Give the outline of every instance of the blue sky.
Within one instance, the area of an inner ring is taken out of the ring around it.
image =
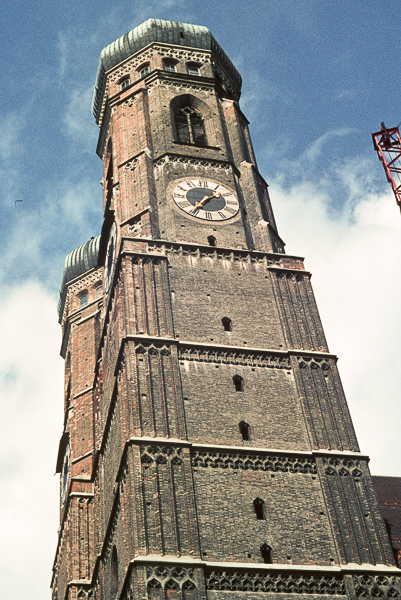
[[[261,172],[268,183],[279,229],[289,253],[306,256],[331,351],[340,355],[339,367],[362,450],[370,455],[373,474],[401,475],[397,459],[401,412],[399,376],[401,319],[398,308],[400,293],[401,218],[373,148],[370,135],[384,120],[389,127],[401,122],[399,49],[399,1],[347,0],[257,0],[251,2],[172,0],[58,3],[42,0],[41,4],[16,1],[3,8],[1,24],[0,203],[1,236],[0,287],[0,321],[3,342],[0,348],[0,512],[1,516],[0,597],[37,600],[50,597],[49,584],[58,524],[58,478],[53,476],[58,442],[62,427],[62,360],[58,357],[61,339],[55,304],[65,254],[101,230],[101,163],[95,152],[98,130],[89,109],[101,48],[150,17],[207,25],[243,75],[242,109],[251,122],[251,132]]]

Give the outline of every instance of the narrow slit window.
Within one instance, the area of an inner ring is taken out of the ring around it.
[[[211,235],[210,237],[209,235],[207,239],[210,246],[216,246],[216,241],[217,241],[215,237]]]
[[[267,564],[272,564],[272,550],[270,546],[268,544],[264,543],[260,548],[262,558],[264,563]]]
[[[256,514],[257,520],[265,520],[265,513],[264,506],[265,504],[263,500],[259,498],[257,498],[253,500],[254,510]]]
[[[113,546],[111,561],[111,598],[114,600],[117,594],[118,590],[118,562],[117,551],[115,546]]]
[[[233,378],[233,382],[236,390],[237,392],[241,392],[244,391],[244,381],[242,377],[238,375],[235,375]]]
[[[225,331],[227,331],[231,332],[232,330],[232,323],[231,319],[227,317],[223,317],[222,320],[222,324],[224,328]]]
[[[239,429],[242,436],[242,439],[245,441],[249,441],[250,439],[250,425],[244,421],[241,421],[239,424]]]

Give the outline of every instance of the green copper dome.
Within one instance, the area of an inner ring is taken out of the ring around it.
[[[77,248],[70,252],[65,259],[61,282],[59,290],[59,295],[57,308],[59,319],[61,319],[65,302],[68,283],[85,272],[98,266],[98,260],[100,239],[100,235],[98,235]]]
[[[180,45],[186,47],[210,50],[231,78],[236,87],[240,90],[242,82],[241,75],[207,28],[202,26],[151,18],[104,48],[101,53],[92,103],[92,113],[98,122],[101,105],[101,101],[104,89],[106,72],[132,55],[153,42]]]

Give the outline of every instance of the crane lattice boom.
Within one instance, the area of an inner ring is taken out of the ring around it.
[[[380,131],[372,134],[374,148],[377,152],[379,158],[382,163],[386,173],[387,179],[393,190],[397,203],[401,211],[401,139],[398,127],[386,128],[384,122],[382,122]]]

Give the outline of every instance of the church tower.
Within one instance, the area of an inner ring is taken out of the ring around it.
[[[97,152],[103,162],[104,224],[100,235],[71,252],[66,259],[60,291],[59,306],[65,374],[64,425],[56,467],[61,476],[59,537],[52,580],[53,600],[260,600],[264,598],[400,598],[399,573],[369,474],[368,459],[359,449],[333,355],[329,352],[303,258],[285,254],[271,208],[266,182],[258,171],[246,119],[239,106],[242,77],[206,27],[150,19],[105,48],[101,53],[92,110],[100,129]]]

